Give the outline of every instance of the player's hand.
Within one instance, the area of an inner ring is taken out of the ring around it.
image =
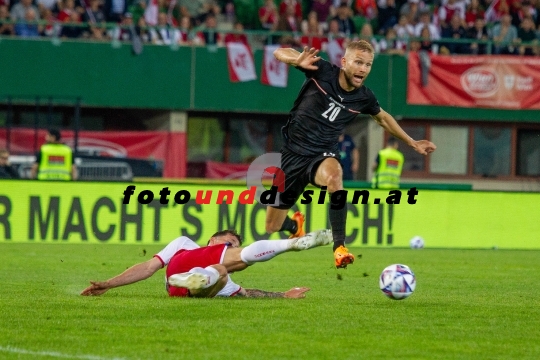
[[[433,143],[427,140],[420,140],[414,142],[413,146],[412,146],[415,151],[423,155],[426,155],[435,151],[436,147]]]
[[[91,285],[82,291],[80,295],[87,296],[96,296],[101,295],[106,292],[109,288],[106,282],[96,282],[90,281]]]
[[[313,65],[313,64],[321,59],[321,57],[316,55],[320,52],[318,50],[314,48],[308,49],[307,45],[303,51],[298,57],[296,61],[296,66],[306,70],[317,70],[318,68],[317,66]]]
[[[284,297],[287,298],[303,298],[305,297],[305,293],[310,290],[310,288],[304,287],[297,287],[289,290],[284,293]]]

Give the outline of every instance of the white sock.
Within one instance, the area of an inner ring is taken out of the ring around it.
[[[191,273],[196,273],[202,274],[209,277],[209,283],[202,288],[207,288],[215,284],[219,279],[219,272],[214,268],[215,267],[209,266],[205,268],[197,267],[193,268],[188,272]]]
[[[249,265],[251,265],[257,262],[262,262],[267,261],[280,254],[289,250],[291,240],[260,240],[246,247],[242,250],[240,255],[243,262]]]

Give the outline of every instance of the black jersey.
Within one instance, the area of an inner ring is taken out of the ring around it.
[[[313,156],[330,151],[337,151],[338,139],[343,132],[347,123],[355,119],[359,113],[377,115],[380,111],[380,106],[372,91],[364,86],[349,92],[342,89],[339,84],[339,77],[340,69],[326,61],[321,59],[314,64],[319,68],[314,71],[300,69],[305,73],[307,78],[302,87],[290,113],[288,122],[282,130],[285,141],[285,147],[290,150],[301,155]]]

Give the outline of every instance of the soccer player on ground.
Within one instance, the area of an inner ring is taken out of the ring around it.
[[[234,231],[226,230],[214,234],[210,239],[207,247],[201,247],[187,237],[182,236],[174,240],[150,260],[133,266],[122,273],[104,282],[95,282],[91,281],[91,285],[82,291],[80,295],[100,295],[113,288],[134,283],[148,278],[160,269],[166,266],[166,287],[170,296],[185,297],[246,296],[244,297],[303,298],[309,289],[304,287],[291,289],[285,292],[272,292],[255,289],[243,289],[232,281],[228,274],[233,272],[242,271],[254,263],[267,261],[284,252],[306,250],[314,247],[326,245],[332,243],[332,236],[330,230],[322,230],[310,233],[302,237],[285,240],[261,240],[241,249],[242,237]]]
[[[341,62],[341,68],[333,65],[317,56],[319,50],[305,48],[301,53],[291,48],[281,48],[274,51],[274,56],[280,61],[293,66],[305,73],[306,79],[290,113],[288,122],[282,130],[285,142],[281,152],[281,168],[285,174],[285,190],[293,200],[286,203],[281,198],[278,206],[269,206],[266,215],[266,232],[271,233],[278,231],[290,231],[292,237],[303,235],[304,216],[297,211],[290,219],[286,213],[293,206],[309,183],[319,187],[325,187],[330,195],[343,189],[342,170],[339,159],[338,140],[347,123],[356,119],[358,114],[369,114],[381,126],[392,135],[400,139],[420,154],[426,155],[437,149],[434,144],[426,140],[415,141],[398,125],[395,119],[381,108],[374,94],[364,84],[372,68],[374,57],[374,50],[368,42],[361,40],[349,42]],[[344,268],[355,260],[345,247],[345,235],[347,211],[346,206],[339,210],[329,209],[329,216],[334,242],[333,248],[336,268]]]

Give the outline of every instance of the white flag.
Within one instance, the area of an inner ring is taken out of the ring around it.
[[[261,78],[261,83],[267,85],[278,87],[287,87],[288,75],[288,65],[276,59],[273,54],[276,49],[280,48],[280,45],[267,45],[264,49],[264,54]]]
[[[227,42],[228,63],[230,82],[241,82],[255,80],[256,76],[253,57],[250,48],[246,44],[238,42]]]
[[[329,42],[327,46],[327,52],[329,57],[329,61],[333,64],[339,67],[341,67],[341,60],[344,55],[345,51],[344,47],[343,49],[344,39],[342,38],[337,38],[330,41]]]

